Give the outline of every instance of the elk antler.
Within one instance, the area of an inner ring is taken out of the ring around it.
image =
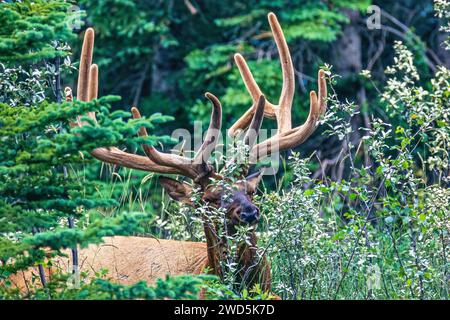
[[[276,135],[252,147],[250,157],[254,160],[260,159],[271,154],[273,151],[280,151],[296,147],[305,141],[315,130],[320,116],[325,113],[327,90],[324,70],[319,70],[318,75],[319,98],[313,90],[310,94],[310,113],[305,123],[298,127],[292,129],[291,116],[291,110],[295,88],[294,68],[289,50],[281,27],[274,13],[269,13],[268,18],[279,53],[283,77],[283,83],[278,105],[265,101],[263,116],[276,119],[278,128]],[[251,72],[243,56],[238,53],[234,56],[236,64],[239,70],[245,85],[253,100],[253,106],[242,115],[229,130],[229,135],[234,136],[240,131],[246,129],[255,118],[257,107],[257,100],[261,101],[262,93]]]
[[[212,172],[212,168],[206,163],[211,153],[215,148],[219,139],[221,124],[222,109],[219,100],[215,96],[210,93],[206,93],[205,95],[211,102],[213,106],[209,128],[204,142],[193,159],[172,154],[161,153],[152,146],[145,144],[142,146],[145,153],[150,160],[162,166],[172,167],[177,169],[184,175],[191,178],[196,182],[200,182],[203,178]],[[137,108],[133,107],[132,112],[134,118],[141,118],[140,114]],[[138,134],[141,136],[148,136],[145,127],[141,127]]]
[[[144,144],[143,148],[147,157],[141,156],[123,151],[115,147],[103,147],[97,148],[91,152],[91,155],[103,162],[135,169],[146,171],[169,174],[181,174],[193,179],[197,183],[203,184],[205,177],[218,177],[207,162],[210,156],[212,150],[216,147],[221,126],[222,108],[218,99],[209,92],[204,95],[211,101],[213,107],[211,116],[210,125],[204,142],[196,155],[193,159],[177,155],[163,153],[158,151],[152,146]],[[77,95],[77,99],[81,101],[90,101],[97,98],[98,92],[98,66],[92,63],[92,59],[94,44],[94,30],[90,27],[85,34],[82,50],[79,72]],[[65,88],[66,101],[73,101],[72,93],[70,88]],[[134,118],[141,118],[140,114],[137,108],[133,107],[131,110]],[[146,128],[141,127],[138,133],[141,136],[147,136]],[[80,126],[85,125],[78,117],[77,122],[72,126]],[[95,113],[89,112],[87,116],[96,121]]]

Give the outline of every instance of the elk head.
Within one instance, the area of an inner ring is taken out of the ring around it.
[[[144,171],[184,176],[192,180],[191,184],[166,177],[160,177],[159,181],[172,199],[192,205],[191,196],[193,185],[198,186],[204,202],[212,208],[221,208],[226,211],[227,229],[231,236],[238,224],[256,225],[260,217],[259,208],[252,202],[252,197],[262,176],[259,172],[245,178],[249,168],[244,168],[242,177],[236,182],[230,180],[232,187],[232,195],[229,201],[223,201],[223,187],[219,184],[210,182],[214,180],[228,182],[229,178],[219,175],[208,162],[210,156],[217,144],[221,128],[222,107],[218,99],[210,93],[205,93],[206,98],[213,104],[209,127],[203,143],[193,158],[160,152],[155,147],[144,144],[142,148],[145,156],[126,152],[115,147],[103,146],[91,151],[92,156],[103,162]],[[275,152],[296,147],[306,140],[316,129],[319,117],[325,112],[327,92],[324,71],[320,70],[318,76],[319,95],[312,91],[310,95],[310,113],[304,125],[293,128],[291,122],[291,109],[295,87],[294,70],[289,50],[281,28],[274,13],[269,13],[268,18],[280,57],[283,77],[283,85],[278,104],[273,104],[266,100],[254,79],[243,57],[237,53],[234,58],[244,82],[253,100],[253,104],[249,109],[229,130],[231,137],[244,133],[244,142],[249,148],[250,163],[254,163]],[[265,258],[256,261],[256,238],[254,231],[250,236],[251,245],[243,244],[240,248],[238,257],[242,281],[247,287],[259,282],[263,290],[270,290],[270,267]],[[86,31],[82,51],[79,72],[77,100],[88,101],[97,98],[98,84],[98,68],[92,61],[94,38],[94,32],[91,28]],[[207,240],[209,265],[214,273],[220,275],[222,254],[224,243],[216,232],[217,227],[204,218],[204,228]],[[269,139],[255,144],[262,122],[264,117],[276,119],[278,126],[277,133]],[[140,118],[141,114],[134,106],[131,110],[134,118]],[[147,135],[146,128],[141,127],[138,133],[141,137]],[[71,101],[72,97],[70,88],[66,88],[66,98]],[[78,118],[74,125],[81,126],[85,124]],[[88,116],[95,120],[95,114],[89,112]]]
[[[205,203],[209,206],[217,209],[222,208],[226,209],[226,216],[228,224],[232,226],[239,224],[255,225],[259,220],[260,216],[259,208],[254,204],[252,199],[258,183],[263,175],[260,172],[248,177],[243,181],[239,181],[235,183],[229,189],[223,186],[215,186],[210,184],[201,190],[201,202]],[[172,199],[190,205],[195,205],[192,201],[193,186],[167,177],[159,177],[159,182],[163,187]],[[231,193],[230,199],[224,200],[224,192]]]

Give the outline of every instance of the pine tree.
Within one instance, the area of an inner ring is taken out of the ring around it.
[[[67,12],[71,4],[60,0],[40,1],[16,1],[9,3],[2,3],[0,11],[0,24],[2,27],[0,30],[0,60],[12,62],[31,61],[39,61],[65,55],[68,53],[60,50],[55,47],[55,42],[68,42],[72,40],[76,37],[69,27],[73,18],[73,16]]]
[[[141,126],[154,130],[155,124],[165,122],[171,118],[156,114],[147,119],[124,120],[132,115],[127,112],[110,112],[111,103],[119,101],[119,97],[109,96],[89,102],[61,102],[59,58],[67,55],[69,51],[64,44],[74,37],[68,23],[71,16],[63,12],[67,7],[66,1],[26,1],[2,5],[0,12],[2,27],[0,34],[0,67],[2,71],[0,78],[0,265],[0,298],[21,298],[19,292],[11,289],[7,279],[10,274],[38,264],[40,285],[30,291],[28,298],[163,298],[185,298],[194,297],[200,280],[189,277],[178,278],[168,278],[166,282],[161,280],[155,288],[148,287],[144,282],[131,286],[114,285],[102,279],[97,279],[91,284],[84,284],[79,288],[68,289],[64,281],[77,268],[77,247],[102,242],[102,237],[116,235],[128,235],[143,231],[142,222],[149,218],[147,214],[126,212],[109,218],[91,220],[90,212],[117,205],[116,200],[97,197],[96,183],[83,174],[83,170],[93,162],[88,152],[97,147],[118,146],[136,151],[142,143],[154,144],[160,141],[168,141],[167,137],[137,137],[136,133]],[[52,261],[50,257],[62,254],[61,249],[72,248],[72,269],[49,282],[43,271],[43,266]],[[71,128],[70,123],[79,116],[89,124],[84,126]],[[97,113],[98,124],[81,117],[89,111]],[[63,44],[66,49],[62,50],[55,43]]]

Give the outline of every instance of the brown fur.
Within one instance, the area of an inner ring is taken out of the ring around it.
[[[245,180],[235,183],[233,190],[228,192],[233,192],[232,202],[227,204],[222,203],[222,196],[225,191],[220,187],[208,185],[202,187],[203,190],[202,201],[206,203],[212,208],[217,208],[224,207],[226,210],[227,226],[227,234],[231,236],[235,234],[235,228],[237,224],[249,224],[241,219],[242,213],[248,210],[259,210],[253,203],[252,198],[258,184],[263,176],[260,172],[246,178]],[[241,289],[245,288],[253,288],[257,283],[264,292],[271,291],[271,274],[270,265],[265,256],[258,258],[257,251],[257,239],[255,231],[257,220],[254,220],[254,226],[248,235],[251,244],[244,243],[239,246],[237,260],[239,268],[238,275],[241,285]],[[203,223],[207,246],[207,254],[209,265],[213,274],[222,276],[222,272],[220,263],[224,260],[224,255],[228,249],[227,246],[220,237],[220,227],[211,222],[207,214],[203,216]],[[158,180],[171,198],[177,201],[191,205],[195,205],[190,200],[192,191],[192,187],[183,182],[180,182],[170,178],[164,177]]]
[[[106,239],[107,244],[90,247],[80,252],[81,271],[97,271],[102,268],[109,268],[109,276],[116,282],[127,284],[142,280],[152,283],[159,277],[164,277],[167,273],[172,275],[201,273],[207,264],[215,275],[221,275],[220,265],[226,246],[217,234],[216,229],[205,217],[204,226],[207,244],[177,241],[130,237],[116,237]],[[294,70],[288,47],[281,28],[275,15],[270,13],[268,18],[280,56],[283,76],[283,86],[278,105],[266,101],[254,79],[243,57],[239,54],[235,55],[236,63],[254,102],[253,106],[229,130],[232,135],[251,126],[244,139],[247,145],[251,146],[250,160],[260,159],[271,154],[275,145],[279,151],[293,148],[304,142],[316,129],[319,117],[325,112],[327,91],[324,71],[320,70],[318,76],[319,96],[313,91],[310,95],[310,113],[306,122],[297,128],[292,129],[291,110],[295,86]],[[240,189],[231,205],[224,205],[221,200],[222,191],[209,187],[210,178],[221,180],[226,178],[218,175],[208,163],[208,158],[219,139],[208,129],[207,138],[194,159],[159,152],[153,146],[143,145],[144,151],[148,158],[124,152],[116,148],[98,148],[90,152],[93,156],[104,162],[145,171],[170,174],[180,174],[190,178],[200,187],[203,193],[202,200],[214,207],[223,207],[227,208],[228,235],[234,235],[234,226],[239,223],[255,224],[260,211],[253,204],[251,198],[262,175],[254,176],[236,184]],[[242,284],[249,288],[258,283],[264,291],[270,291],[270,265],[265,257],[257,257],[257,240],[254,230],[250,235],[250,244],[240,244],[238,255],[239,274]],[[94,42],[94,29],[87,29],[81,57],[78,86],[78,100],[86,101],[97,98],[98,82],[98,72],[96,64],[91,66]],[[193,205],[190,198],[192,186],[169,178],[160,178],[160,182],[173,200]],[[256,145],[252,145],[257,135],[264,116],[277,119],[278,134]],[[211,101],[213,108],[209,129],[215,129],[220,131],[222,110],[219,100],[208,92],[205,96]],[[23,289],[31,277],[31,270],[21,275],[13,276],[16,285]],[[57,260],[67,271],[69,263],[68,259],[58,258]],[[141,118],[138,109],[132,108],[133,118]],[[146,130],[141,128],[138,135],[146,136]],[[66,89],[66,96],[71,96],[70,89]],[[95,120],[95,114],[89,114],[91,118]],[[243,168],[246,173],[249,168]]]
[[[88,273],[88,278],[94,277],[95,273],[103,268],[108,269],[107,277],[116,283],[130,285],[142,280],[151,285],[159,278],[163,278],[167,275],[201,274],[208,264],[206,243],[184,241],[166,240],[152,238],[115,236],[104,238],[104,243],[97,245],[91,245],[87,248],[79,250],[79,271]],[[32,279],[39,279],[38,267],[12,275],[9,279],[14,287],[19,288],[24,294],[30,286],[41,285],[39,280],[32,284]],[[51,280],[52,275],[57,271],[68,272],[71,266],[70,258],[62,257],[52,258],[52,267],[45,269],[47,280]],[[66,254],[70,257],[68,249]]]

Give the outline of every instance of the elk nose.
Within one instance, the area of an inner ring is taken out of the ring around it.
[[[242,220],[247,223],[252,223],[258,220],[259,218],[259,211],[256,207],[255,209],[245,210],[244,209],[241,213],[241,220]]]

